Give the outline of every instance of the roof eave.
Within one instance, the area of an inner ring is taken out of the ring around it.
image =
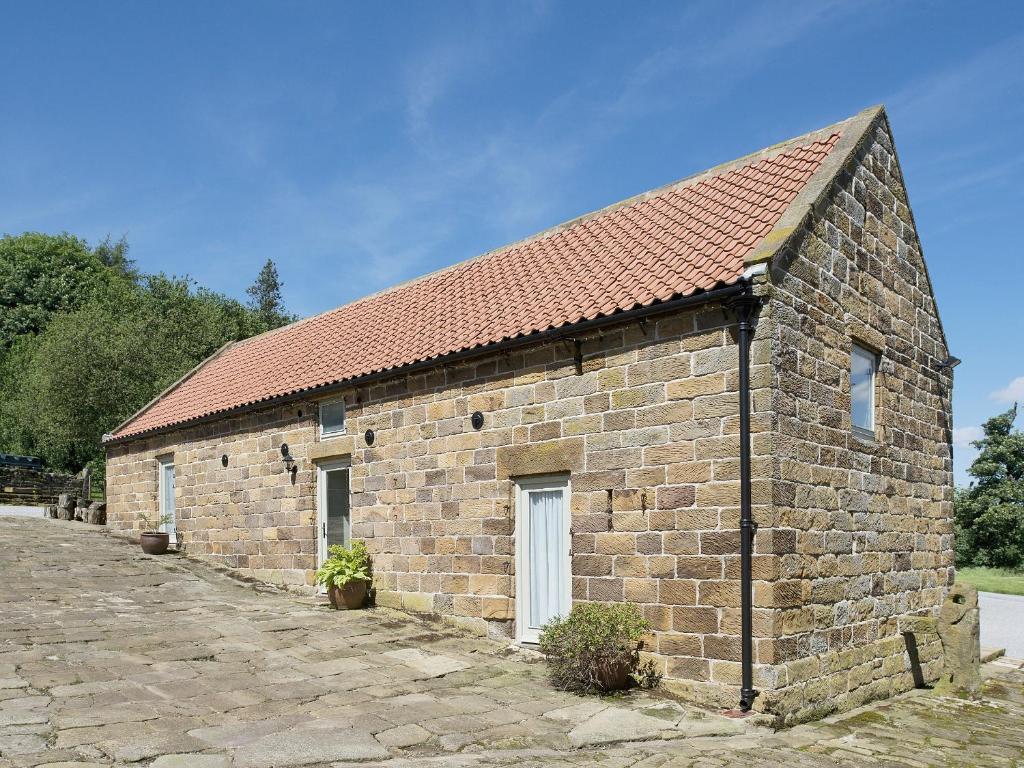
[[[118,441],[117,433],[136,420],[163,398],[193,376],[200,370],[219,356],[230,347],[239,342],[233,341],[228,341],[178,379],[169,385],[141,408],[114,428],[108,437],[105,433],[102,443],[107,445]]]
[[[106,447],[127,443],[260,408],[293,401],[312,395],[318,396],[342,389],[356,387],[391,377],[408,374],[520,347],[549,342],[606,326],[624,323],[726,299],[745,289],[747,282],[741,275],[731,282],[720,284],[713,288],[646,305],[521,336],[506,339],[502,341],[449,353],[420,361],[322,385],[307,388],[219,410],[123,436],[114,435],[103,443]],[[219,354],[220,350],[187,375],[192,374]],[[119,430],[136,418],[132,416]],[[163,393],[152,402],[160,399]]]

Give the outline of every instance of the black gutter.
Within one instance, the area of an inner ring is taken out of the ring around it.
[[[218,411],[204,416],[125,436],[103,441],[103,446],[117,445],[205,423],[242,412],[304,399],[311,396],[319,396],[433,368],[523,347],[555,341],[609,326],[648,318],[707,303],[735,299],[749,290],[747,284],[743,282],[592,319],[486,345],[463,350],[325,385],[306,389]]]
[[[750,371],[749,346],[761,300],[754,295],[750,285],[746,283],[744,292],[730,301],[729,306],[736,313],[738,324],[739,369],[740,494],[741,618],[741,659],[742,665],[741,680],[740,709],[745,712],[751,709],[758,692],[753,686],[752,571],[752,556],[756,525],[752,517],[750,422]]]

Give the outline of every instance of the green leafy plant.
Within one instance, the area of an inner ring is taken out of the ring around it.
[[[174,518],[169,514],[162,514],[154,516],[150,516],[141,511],[138,516],[142,526],[142,532],[159,532],[160,527],[171,521]]]
[[[329,547],[329,556],[317,571],[315,577],[317,583],[329,587],[342,587],[351,582],[371,580],[370,571],[370,559],[365,544],[361,542],[355,542],[349,547],[334,545]]]
[[[550,680],[555,687],[579,693],[601,693],[627,686],[630,680],[645,687],[655,687],[661,679],[652,661],[641,665],[639,652],[643,647],[642,637],[649,629],[649,625],[635,605],[623,603],[608,604],[586,603],[574,606],[567,617],[557,617],[544,626],[540,638],[540,648],[547,658]]]
[[[105,457],[101,438],[182,375],[227,342],[238,340],[275,328],[294,319],[281,305],[280,279],[272,262],[266,263],[250,293],[251,307],[199,286],[189,277],[145,274],[136,269],[128,255],[128,242],[105,240],[92,247],[74,236],[29,233],[0,237],[0,452],[40,456],[51,469],[75,473],[92,465],[95,483],[102,488]]]
[[[1018,409],[1016,403],[1011,409],[988,420],[983,425],[984,437],[971,444],[980,451],[968,471],[975,479],[968,488],[957,489],[954,500],[957,566],[991,567],[1018,570],[1024,568],[1024,432],[1012,428]]]

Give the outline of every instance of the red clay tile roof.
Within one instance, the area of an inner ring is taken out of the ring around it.
[[[744,260],[770,231],[835,146],[840,134],[837,130],[706,173],[600,211],[524,241],[277,330],[227,347],[119,428],[113,437],[120,439],[232,409],[445,355],[731,284],[742,277]]]

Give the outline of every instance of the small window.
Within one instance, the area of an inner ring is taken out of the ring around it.
[[[320,432],[321,436],[331,436],[344,434],[345,430],[345,404],[343,400],[336,400],[320,403]]]
[[[851,358],[851,420],[853,432],[863,437],[875,438],[875,377],[877,369],[877,354],[854,343]]]

